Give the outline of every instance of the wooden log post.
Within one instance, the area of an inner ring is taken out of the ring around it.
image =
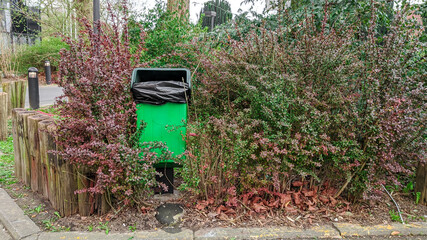
[[[52,202],[51,198],[54,198],[51,192],[54,188],[54,186],[51,186],[52,182],[52,176],[50,173],[51,166],[49,160],[49,151],[53,150],[55,149],[49,149],[49,134],[47,130],[48,125],[54,124],[53,119],[49,118],[38,123],[39,138],[40,154],[41,170],[42,184],[43,196],[47,198]]]
[[[8,110],[8,116],[11,116],[13,107],[14,108],[24,108],[25,106],[25,98],[26,94],[27,82],[26,80],[18,80],[20,81],[15,81],[2,83],[2,87],[3,91],[4,92],[8,93],[8,102],[7,106]]]
[[[59,168],[59,161],[60,157],[55,154],[48,154],[48,158],[50,167],[49,172],[52,181],[49,185],[52,190],[50,199],[54,208],[59,212],[61,216],[65,216],[64,212],[63,195],[61,190],[63,183],[61,176],[62,176],[61,172]],[[53,124],[47,126],[48,138],[48,148],[56,151],[57,149],[55,134],[56,130],[56,126]]]
[[[78,212],[78,204],[77,195],[74,193],[77,189],[77,175],[75,169],[73,165],[66,161],[60,156],[56,156],[54,164],[57,170],[55,178],[56,180],[56,197],[57,209],[62,216],[69,216],[73,214]],[[47,126],[48,132],[53,133],[57,130],[54,124]],[[57,145],[57,150],[60,150]]]
[[[19,143],[19,138],[18,134],[19,132],[23,133],[18,128],[18,118],[20,113],[27,110],[21,108],[14,108],[12,112],[12,131],[14,142],[13,140],[14,152],[14,159],[15,165],[14,163],[15,171],[15,175],[18,180],[21,181],[23,180],[22,175],[22,164],[21,155],[20,151],[21,151]]]
[[[27,118],[28,131],[29,155],[31,163],[31,189],[36,192],[43,193],[42,174],[41,176],[42,170],[40,156],[41,156],[40,151],[38,124],[41,121],[49,117],[48,116],[39,114],[35,114]]]
[[[87,192],[83,192],[78,194],[78,200],[79,214],[82,216],[88,216],[94,214],[102,215],[106,213],[110,210],[110,206],[107,200],[107,194],[92,194]],[[88,168],[83,167],[77,168],[76,166],[78,188],[79,190],[84,189],[91,188],[95,186],[96,178],[93,173],[90,172]]]
[[[419,195],[419,199],[417,203],[427,205],[427,163],[419,163],[417,169],[415,183],[415,195],[416,199],[418,194]]]
[[[48,196],[49,200],[52,204],[53,208],[59,211],[58,194],[59,196],[59,186],[60,184],[58,174],[58,160],[57,155],[50,151],[56,151],[57,147],[55,141],[54,132],[56,129],[54,124],[50,124],[46,126],[46,131],[44,134],[43,139],[47,141],[45,142],[47,151],[47,161],[46,165],[48,166]],[[44,138],[47,137],[47,139]],[[50,120],[45,120],[48,121]]]
[[[78,194],[78,202],[79,214],[82,216],[89,216],[91,208],[90,197],[89,193],[85,192],[83,192]],[[83,167],[77,168],[77,166],[75,170],[77,174],[77,188],[80,190],[89,188],[91,179],[89,178],[88,173],[89,173],[87,169]]]
[[[64,207],[64,216],[70,216],[78,211],[78,204],[77,195],[74,193],[77,189],[77,175],[74,166],[60,158],[58,158],[59,168],[61,172],[61,178],[63,183],[64,183],[61,187],[63,199]]]
[[[30,144],[28,140],[28,117],[37,114],[33,111],[24,111],[19,114],[18,121],[18,130],[23,132],[18,133],[19,139],[20,150],[21,156],[21,161],[23,181],[25,185],[30,186],[31,184],[31,167],[30,148]]]
[[[8,94],[3,92],[0,92],[0,141],[5,141],[8,137],[7,118],[8,120],[8,110],[7,106],[8,100]]]
[[[95,207],[97,210],[98,215],[103,215],[107,213],[111,208],[111,207],[107,200],[108,194],[104,193],[105,194],[98,194],[96,199],[95,206]]]

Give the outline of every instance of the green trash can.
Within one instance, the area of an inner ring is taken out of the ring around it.
[[[190,96],[191,82],[191,75],[188,69],[179,68],[175,69],[153,68],[137,68],[133,70],[132,79],[132,91],[134,99],[136,103],[137,127],[139,130],[143,121],[145,125],[139,140],[141,143],[146,142],[163,142],[174,157],[184,153],[186,149],[185,137],[186,133],[187,116],[188,100]],[[169,187],[167,191],[160,191],[163,193],[173,193],[173,167],[180,167],[173,160],[169,159],[155,165],[156,171],[160,172],[162,176],[158,176],[157,180]]]

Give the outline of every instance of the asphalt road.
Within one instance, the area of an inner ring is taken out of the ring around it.
[[[40,107],[51,105],[53,105],[55,101],[55,98],[63,94],[62,90],[63,89],[55,85],[48,85],[44,86],[40,86],[39,88],[40,100]],[[29,108],[29,102],[28,87],[27,89],[25,105],[25,108]]]

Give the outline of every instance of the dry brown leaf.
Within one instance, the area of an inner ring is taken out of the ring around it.
[[[299,181],[295,181],[291,184],[295,187],[299,187],[303,186],[303,182]]]
[[[286,206],[285,209],[286,212],[289,213],[294,213],[298,211],[298,210],[291,206]]]
[[[281,194],[279,195],[280,197],[280,203],[283,204],[281,205],[286,204],[292,201],[291,195],[287,194]]]
[[[266,207],[261,204],[255,203],[253,205],[253,210],[254,208],[255,212],[259,213],[263,211],[266,211],[267,209]]]
[[[306,191],[302,193],[305,195],[303,196],[308,197],[314,197],[315,195],[315,191]]]
[[[300,205],[301,204],[300,193],[293,193],[292,196],[296,205]]]
[[[319,196],[318,199],[324,204],[328,203],[329,201],[329,199],[323,196]]]
[[[228,209],[228,208],[222,205],[220,206],[216,209],[216,213],[219,214],[221,214],[222,211],[227,211]]]
[[[206,201],[199,201],[196,206],[196,209],[201,210],[205,209],[207,206],[208,205]]]
[[[280,199],[278,199],[275,201],[271,200],[271,202],[267,204],[267,206],[272,207],[273,207],[277,208],[279,205]]]
[[[308,207],[308,211],[315,211],[318,209],[316,207],[310,206]]]
[[[224,212],[224,213],[228,215],[235,214],[236,212],[234,209],[230,208],[228,209]]]
[[[331,196],[330,195],[329,199],[331,203],[332,206],[335,206],[337,204],[337,200],[336,200]]]

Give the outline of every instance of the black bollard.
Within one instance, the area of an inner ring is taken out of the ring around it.
[[[51,70],[50,61],[48,60],[46,60],[44,65],[45,67],[46,83],[48,85],[52,84],[51,83]]]
[[[29,99],[30,107],[33,109],[38,109],[40,104],[39,90],[38,73],[38,69],[34,67],[30,67],[28,70],[28,83]]]

